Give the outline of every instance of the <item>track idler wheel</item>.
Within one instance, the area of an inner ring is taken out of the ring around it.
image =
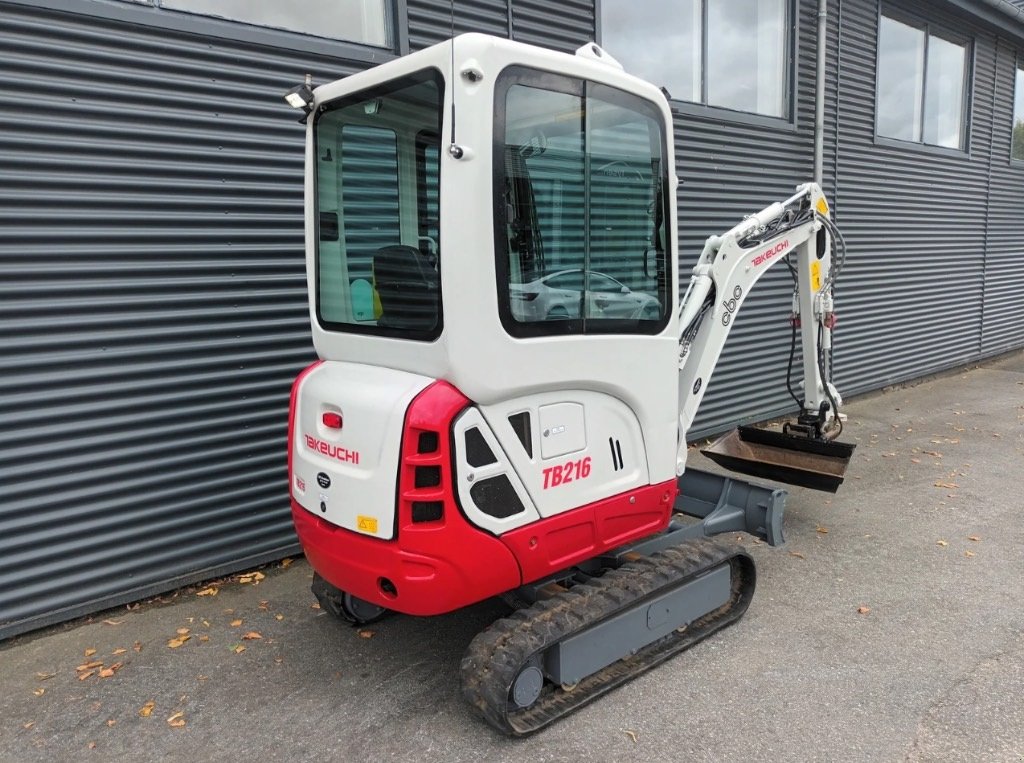
[[[311,588],[322,609],[336,617],[350,623],[357,625],[369,624],[385,616],[390,610],[370,602],[361,599],[330,584],[315,572]]]

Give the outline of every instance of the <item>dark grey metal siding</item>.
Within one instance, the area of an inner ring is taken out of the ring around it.
[[[332,58],[98,17],[0,3],[0,322],[0,485],[0,637],[283,555],[296,548],[288,510],[285,436],[289,387],[297,371],[314,357],[308,334],[302,235],[302,129],[280,96],[309,71],[320,81],[336,78],[360,65]]]
[[[838,111],[838,152],[831,156],[835,209],[850,246],[848,262],[839,285],[838,304],[840,315],[835,354],[838,381],[847,394],[865,391],[951,367],[1024,344],[1022,299],[1024,230],[1012,220],[1024,200],[1021,168],[1009,166],[1009,146],[1013,93],[1014,50],[1002,45],[997,59],[995,32],[933,4],[926,9],[929,21],[972,39],[973,65],[967,152],[947,152],[877,140],[874,135],[877,3],[842,1],[841,35],[832,38],[841,59]],[[921,13],[920,4],[887,5]]]

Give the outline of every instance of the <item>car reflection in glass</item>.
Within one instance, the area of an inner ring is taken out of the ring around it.
[[[515,319],[521,322],[567,319],[581,317],[584,271],[576,269],[556,272],[530,282],[510,285],[511,310]],[[587,318],[617,318],[655,320],[660,317],[660,308],[657,298],[643,292],[635,291],[608,275],[591,271],[589,275],[589,286],[586,311]]]

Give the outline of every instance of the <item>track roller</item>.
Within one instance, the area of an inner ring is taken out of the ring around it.
[[[638,559],[503,618],[479,634],[470,644],[461,663],[462,693],[476,713],[505,734],[519,736],[531,734],[653,667],[741,617],[753,596],[757,573],[752,558],[739,547],[699,538]]]

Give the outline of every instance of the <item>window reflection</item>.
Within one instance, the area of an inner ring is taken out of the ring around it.
[[[787,10],[789,0],[601,0],[602,40],[608,51],[622,63],[627,71],[668,89],[672,98],[783,118],[787,114],[789,37],[791,33]]]
[[[925,25],[917,26],[882,15],[879,30],[876,115],[877,133],[881,136],[953,148],[962,148],[964,141],[967,52],[966,46],[936,35]]]

